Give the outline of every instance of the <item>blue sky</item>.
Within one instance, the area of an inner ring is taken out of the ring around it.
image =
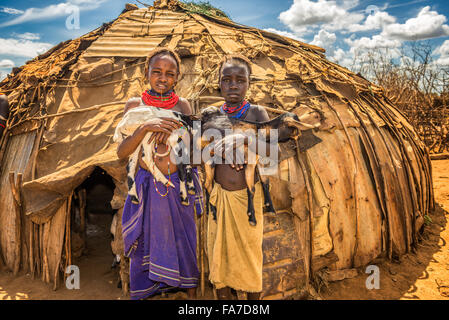
[[[427,43],[432,46],[433,59],[438,66],[449,67],[449,4],[443,0],[434,1],[414,0],[381,1],[361,0],[248,0],[209,0],[211,4],[223,10],[236,22],[278,33],[323,47],[327,50],[327,58],[348,67],[356,57],[362,56],[369,50],[379,50],[386,49],[394,57],[400,57],[400,49],[404,46],[418,41]],[[10,72],[12,67],[17,67],[62,41],[78,37],[116,18],[123,9],[127,2],[143,6],[132,0],[67,0],[63,1],[47,0],[0,0],[0,79]],[[79,25],[72,19],[79,11]],[[153,0],[145,0],[151,4]]]

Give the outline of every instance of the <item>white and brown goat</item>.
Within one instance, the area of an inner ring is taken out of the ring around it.
[[[176,119],[181,122],[188,132],[191,128],[190,118],[178,112],[149,106],[141,104],[140,106],[131,109],[127,111],[117,126],[114,135],[114,141],[120,143],[127,137],[133,134],[138,127],[150,119],[164,117]],[[130,155],[127,166],[128,192],[133,203],[139,203],[135,182],[135,175],[139,158],[139,153],[142,148],[142,158],[155,180],[161,182],[167,186],[174,187],[174,186],[157,167],[153,165],[154,146],[155,140],[153,139],[150,144],[147,143],[153,134],[152,132],[148,132],[134,152]],[[180,161],[177,165],[180,182],[180,191],[181,203],[184,205],[189,205],[187,193],[192,194],[196,193],[195,187],[193,181],[192,165]],[[176,156],[181,156],[185,144],[190,145],[189,141],[183,141],[186,137],[186,132],[179,132],[176,129],[170,136],[167,141],[168,145],[176,152]]]

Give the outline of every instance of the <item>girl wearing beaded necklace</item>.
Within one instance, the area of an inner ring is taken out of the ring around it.
[[[125,203],[122,220],[122,229],[125,246],[125,255],[130,258],[130,294],[132,299],[143,299],[154,294],[176,287],[186,289],[188,298],[195,298],[199,274],[196,259],[196,231],[194,212],[201,214],[202,207],[200,194],[190,195],[189,206],[182,205],[179,198],[180,182],[177,173],[177,166],[170,161],[170,150],[166,142],[172,131],[182,127],[181,123],[171,118],[157,118],[146,122],[120,144],[117,152],[120,159],[128,157],[137,147],[148,132],[153,132],[150,140],[155,139],[154,163],[175,187],[173,188],[156,181],[139,155],[139,169],[135,178],[136,187],[141,201],[135,205],[128,197]],[[187,100],[176,95],[173,89],[178,79],[181,62],[176,53],[166,47],[154,51],[148,56],[145,71],[150,88],[142,93],[142,97],[130,99],[125,106],[125,112],[131,108],[144,105],[176,111],[188,115],[193,112]],[[196,190],[202,190],[195,169],[194,180]]]
[[[231,289],[247,292],[248,299],[258,299],[262,290],[262,266],[263,260],[262,249],[263,227],[262,194],[260,183],[256,185],[254,200],[254,205],[258,222],[256,226],[250,226],[247,221],[247,197],[244,164],[216,164],[215,169],[214,184],[210,197],[210,204],[216,207],[216,220],[209,215],[207,240],[209,268],[210,269],[209,278],[217,290],[218,299],[232,299]],[[249,88],[251,71],[251,63],[247,58],[240,55],[231,55],[224,58],[219,69],[219,82],[221,93],[226,102],[219,108],[221,112],[232,118],[261,122],[269,120],[268,114],[262,106],[252,105],[244,99]]]

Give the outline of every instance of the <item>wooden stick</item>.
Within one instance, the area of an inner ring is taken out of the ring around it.
[[[83,189],[79,191],[79,195],[80,213],[80,227],[82,235],[83,243],[83,245],[86,245],[86,191],[87,190]]]
[[[59,274],[58,272],[60,268],[61,262],[61,256],[59,256],[59,260],[56,266],[55,265],[54,276],[54,285],[53,290],[55,290],[58,288],[59,284]],[[70,221],[71,205],[73,195],[73,191],[72,191],[68,199],[66,214],[66,224],[65,222],[66,228],[66,235],[67,233],[67,221]],[[65,279],[65,274],[66,276],[65,270],[66,272],[66,266],[64,269],[64,281]],[[67,242],[67,237],[66,239],[66,244]]]
[[[29,262],[30,272],[33,280],[34,278],[35,280],[35,275],[34,256],[34,223],[29,219],[30,226],[29,231]]]
[[[71,235],[69,227],[69,220],[71,219],[71,215],[70,212],[67,212],[66,218],[65,229],[65,244],[64,244],[66,256],[65,258],[64,273],[64,282],[66,281],[67,275],[66,273],[67,267],[69,264],[69,250],[70,252],[69,243],[69,238]]]
[[[200,233],[199,231],[200,236],[199,240],[200,246],[200,263],[201,267],[200,282],[200,288],[201,296],[204,297],[205,293],[205,273],[204,252],[204,243],[203,238],[204,240],[204,233],[203,235],[204,229],[203,222],[205,214],[203,212],[199,219],[199,223]]]
[[[34,240],[34,246],[33,250],[35,251],[35,265],[38,277],[41,273],[41,266],[40,251],[39,234],[39,230],[40,226],[38,224],[34,224],[33,226],[34,230],[33,234]]]
[[[20,196],[16,187],[15,176],[15,172],[11,171],[10,173],[9,171],[9,180],[11,188],[11,191],[13,195],[15,203],[19,205],[20,207]],[[18,175],[20,174],[21,176],[20,172]]]
[[[440,160],[449,159],[449,153],[439,153],[437,154],[430,154],[430,159],[433,160]]]
[[[11,189],[13,196],[15,211],[15,257],[13,270],[13,274],[17,275],[20,268],[21,258],[21,247],[22,243],[21,238],[21,229],[22,225],[21,216],[21,207],[20,190],[22,182],[22,173],[17,173],[17,183],[15,180],[15,173],[11,171],[9,174],[9,180]]]
[[[44,244],[43,242],[44,253],[43,257],[44,265],[44,281],[48,283],[50,283],[50,274],[48,258],[48,247],[49,235],[48,237],[49,230],[48,230],[50,226],[49,223],[47,223],[44,229],[43,234]]]
[[[43,236],[45,224],[43,224],[39,226],[39,245],[41,261],[40,268],[41,266],[41,280],[44,281],[45,281],[45,270],[44,266],[45,262],[44,255],[44,245]]]
[[[309,293],[310,287],[310,282],[312,275],[312,221],[312,217],[314,209],[313,202],[313,193],[310,185],[308,172],[305,167],[305,163],[302,162],[302,157],[300,152],[299,143],[296,139],[296,149],[297,153],[298,163],[302,171],[305,184],[308,196],[309,213],[304,223],[308,224],[304,230],[305,232],[305,239],[304,250],[305,248],[304,256],[306,280],[306,289]]]
[[[94,105],[95,106],[80,109],[72,110],[55,114],[48,115],[28,118],[13,125],[8,129],[11,130],[16,127],[26,122],[34,120],[42,120],[51,118],[64,116],[69,114],[80,113],[99,109],[101,108],[110,106],[115,105],[122,106],[126,104],[126,101],[113,101],[115,102],[104,103],[106,104]]]
[[[71,265],[72,263],[71,248],[72,250],[71,243],[71,212],[68,213],[67,222],[67,230],[66,228],[67,234],[67,241],[68,239],[67,246],[67,250],[68,248],[67,255],[67,261],[68,265]],[[65,272],[67,270],[64,270],[64,274]]]

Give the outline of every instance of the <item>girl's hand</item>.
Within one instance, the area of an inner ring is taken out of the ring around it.
[[[148,121],[143,124],[143,129],[147,132],[159,132],[164,133],[170,135],[172,131],[173,131],[183,126],[182,125],[179,121],[178,121],[174,119],[161,117],[162,118],[155,118]]]
[[[167,142],[167,140],[169,137],[171,135],[163,132],[154,132],[148,141],[148,144],[150,144],[152,140],[154,140],[156,144],[166,144]]]

